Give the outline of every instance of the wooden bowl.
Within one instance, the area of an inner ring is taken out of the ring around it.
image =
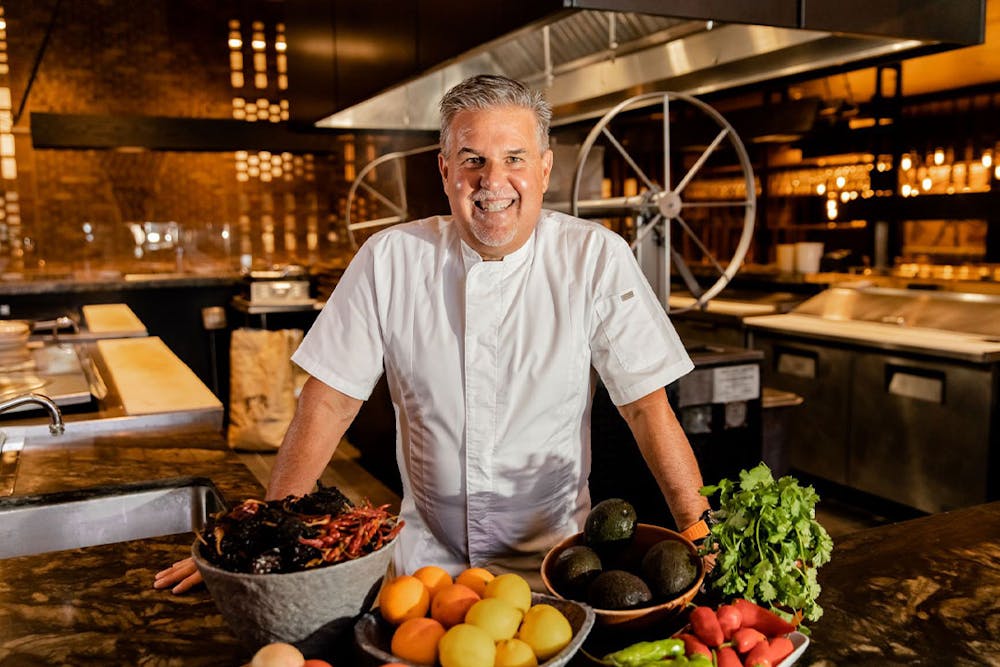
[[[697,560],[698,571],[694,582],[678,596],[669,600],[659,600],[650,605],[621,610],[594,609],[596,624],[606,626],[615,626],[620,629],[639,629],[674,617],[693,599],[699,590],[706,574],[704,564],[698,555],[696,546],[677,532],[661,527],[642,523],[636,525],[636,532],[630,545],[617,557],[613,568],[637,572],[642,557],[650,547],[664,540],[680,541]],[[587,544],[582,533],[577,533],[559,543],[546,554],[541,567],[541,577],[547,590],[555,597],[566,599],[553,585],[553,569],[560,553],[571,546]],[[606,569],[612,568],[605,564]]]

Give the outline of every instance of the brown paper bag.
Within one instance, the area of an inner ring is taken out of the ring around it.
[[[256,451],[273,451],[279,447],[296,408],[297,396],[308,376],[290,361],[291,356],[303,338],[303,331],[295,329],[278,330],[238,329],[232,332],[230,358],[230,409],[227,441],[232,449]]]

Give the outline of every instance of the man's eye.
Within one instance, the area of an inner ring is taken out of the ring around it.
[[[525,162],[523,158],[519,156],[508,156],[507,161],[510,163],[518,163]]]
[[[463,163],[467,165],[474,166],[478,166],[482,165],[484,161],[481,157],[470,157],[465,159]]]

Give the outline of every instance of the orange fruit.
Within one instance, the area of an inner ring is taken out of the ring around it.
[[[422,581],[428,589],[431,599],[442,588],[447,585],[454,583],[450,574],[445,570],[437,566],[429,565],[420,568],[413,573],[413,576]]]
[[[467,612],[472,606],[481,599],[473,590],[462,584],[455,583],[444,587],[437,593],[431,601],[430,613],[432,618],[440,622],[446,629],[463,622]]]
[[[423,582],[411,575],[402,575],[385,584],[380,592],[378,597],[380,613],[385,620],[394,625],[398,625],[408,619],[426,616],[430,601],[430,594]]]
[[[392,635],[391,644],[391,651],[394,656],[412,662],[424,664],[433,664],[437,661],[438,643],[446,631],[443,625],[432,618],[422,617],[408,619],[398,626]]]
[[[472,567],[467,569],[462,572],[455,578],[455,582],[466,586],[474,591],[481,597],[483,597],[486,586],[494,577],[491,572],[483,568]]]

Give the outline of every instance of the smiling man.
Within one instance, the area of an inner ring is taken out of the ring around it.
[[[394,555],[395,572],[408,573],[431,563],[456,573],[469,566],[519,572],[537,585],[540,560],[559,540],[581,530],[590,506],[590,409],[598,375],[629,424],[680,529],[697,523],[708,504],[698,493],[702,480],[688,441],[667,403],[664,387],[694,366],[623,239],[600,225],[541,208],[553,162],[547,139],[551,111],[541,96],[515,81],[499,76],[476,76],[454,87],[443,97],[439,169],[452,213],[395,226],[373,236],[362,246],[292,360],[311,375],[303,390],[296,415],[278,452],[268,490],[269,499],[308,493],[384,371],[396,413],[396,455],[403,484],[401,515],[405,522]],[[189,563],[161,573],[157,587],[171,585],[192,573]],[[179,592],[197,579],[197,574],[174,589]]]

